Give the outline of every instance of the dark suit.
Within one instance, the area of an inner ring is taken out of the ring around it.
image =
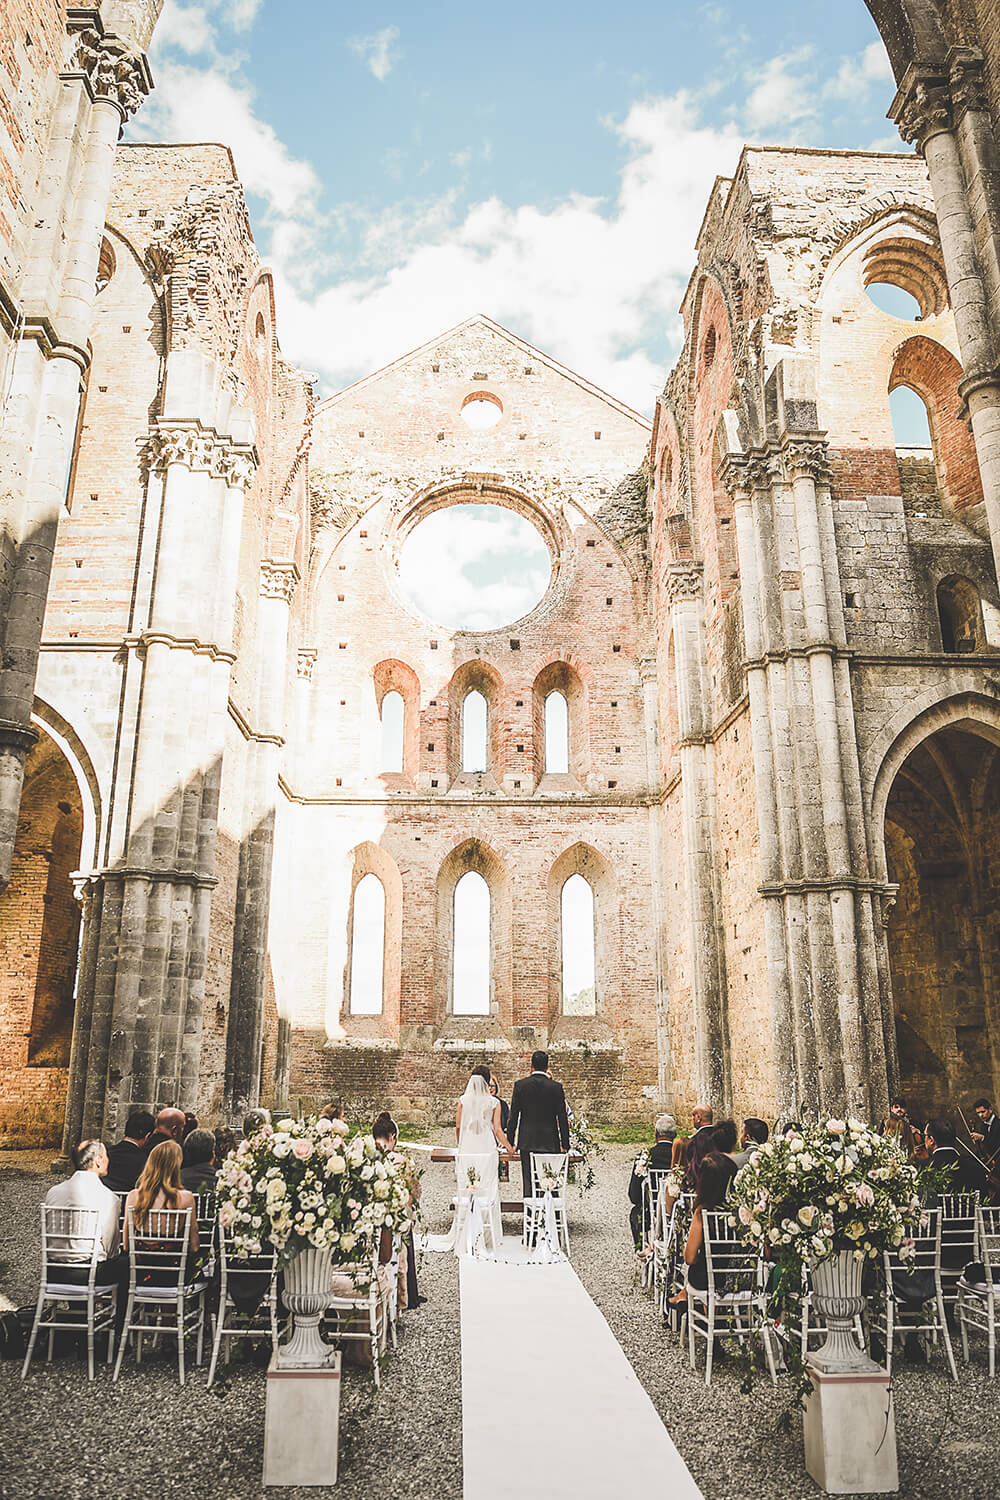
[[[104,1184],[115,1193],[126,1194],[134,1188],[145,1165],[148,1154],[144,1145],[139,1145],[128,1139],[124,1139],[108,1148],[109,1167]]]
[[[663,1140],[656,1142],[649,1152],[646,1171],[640,1174],[634,1163],[628,1189],[628,1195],[631,1206],[630,1215],[630,1223],[633,1239],[637,1247],[641,1248],[642,1234],[642,1205],[644,1185],[648,1171],[665,1171],[671,1168],[673,1145],[673,1140]]]
[[[532,1187],[530,1157],[532,1152],[547,1154],[569,1149],[569,1126],[563,1086],[543,1073],[533,1072],[529,1077],[518,1080],[513,1086],[507,1132],[511,1144],[520,1152],[524,1197],[532,1197]]]
[[[1000,1120],[994,1113],[986,1124],[978,1120],[974,1128],[978,1134],[982,1134],[984,1138],[982,1142],[974,1143],[979,1154],[986,1159],[991,1160],[996,1164],[1000,1157]]]

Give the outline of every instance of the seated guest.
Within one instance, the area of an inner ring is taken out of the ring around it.
[[[262,1129],[271,1126],[271,1112],[262,1106],[250,1110],[245,1116],[243,1123],[243,1132],[244,1138],[249,1139]]]
[[[197,1115],[191,1111],[185,1111],[185,1122],[182,1133],[181,1140],[182,1145],[191,1133],[198,1128],[199,1123]]]
[[[698,1187],[695,1199],[691,1224],[685,1245],[684,1260],[688,1268],[687,1280],[694,1288],[704,1291],[708,1287],[703,1217],[704,1211],[721,1211],[731,1179],[729,1172],[730,1163],[719,1152],[708,1152],[702,1160]],[[683,1289],[668,1301],[675,1306],[683,1304],[687,1299],[687,1291]]]
[[[688,1142],[684,1156],[685,1178],[685,1186],[689,1191],[696,1189],[698,1173],[702,1158],[713,1148],[712,1135],[713,1112],[710,1106],[698,1106],[693,1110],[692,1117],[694,1132]]]
[[[127,1117],[124,1138],[109,1149],[106,1185],[113,1192],[125,1194],[134,1187],[147,1158],[146,1143],[157,1122],[149,1111],[134,1111]]]
[[[932,1171],[950,1170],[950,1179],[943,1191],[966,1193],[981,1191],[986,1187],[986,1171],[970,1154],[958,1152],[956,1131],[951,1121],[935,1118],[928,1121],[924,1132],[929,1154],[927,1166]],[[933,1196],[929,1203],[933,1207]]]
[[[712,1151],[722,1156],[729,1165],[730,1171],[730,1181],[736,1175],[739,1169],[735,1159],[735,1154],[737,1143],[737,1128],[734,1121],[726,1120],[713,1127],[712,1134]]]
[[[654,1122],[655,1143],[650,1149],[644,1165],[642,1164],[644,1152],[635,1158],[628,1188],[628,1195],[631,1206],[629,1219],[634,1244],[637,1250],[642,1250],[642,1208],[645,1176],[648,1171],[665,1171],[671,1167],[674,1142],[676,1135],[676,1124],[672,1115],[662,1113]]]
[[[343,1134],[347,1133],[349,1127],[346,1122],[346,1107],[343,1100],[334,1100],[325,1105],[320,1112],[320,1118],[328,1120]]]
[[[181,1186],[180,1175],[183,1153],[178,1141],[169,1140],[155,1147],[149,1158],[136,1186],[126,1198],[126,1210],[132,1209],[133,1223],[137,1238],[154,1240],[158,1233],[163,1233],[163,1226],[157,1215],[157,1210],[178,1210],[191,1209],[189,1267],[199,1248],[199,1242],[194,1193]],[[163,1267],[163,1279],[168,1282],[172,1279],[169,1266]],[[128,1225],[126,1219],[123,1248],[128,1249]],[[156,1280],[155,1274],[146,1279]]]
[[[237,1141],[235,1132],[231,1127],[216,1127],[214,1132],[215,1146],[215,1163],[222,1163],[226,1157],[236,1149]]]
[[[743,1149],[733,1155],[733,1159],[737,1165],[738,1169],[743,1167],[768,1140],[769,1131],[766,1122],[758,1117],[746,1117],[741,1137],[741,1145]]]
[[[186,1118],[184,1112],[172,1107],[161,1109],[156,1117],[155,1128],[146,1140],[145,1155],[147,1161],[152,1151],[165,1142],[172,1141],[180,1141],[183,1133]]]
[[[415,1248],[412,1231],[403,1239],[400,1263],[399,1306],[403,1308],[415,1308],[427,1299],[418,1292]],[[386,1153],[395,1153],[398,1141],[398,1128],[388,1112],[383,1112],[376,1119],[371,1130],[377,1146]],[[419,1201],[421,1193],[420,1181],[414,1172],[410,1184],[411,1198],[414,1203]],[[409,1158],[400,1152],[396,1159],[412,1165]]]
[[[906,1103],[901,1097],[895,1097],[890,1100],[890,1113],[882,1122],[878,1132],[884,1137],[893,1138],[908,1157],[912,1154],[913,1140],[913,1131],[909,1121]]]
[[[127,1261],[119,1253],[120,1199],[102,1180],[108,1170],[108,1151],[101,1140],[85,1140],[69,1153],[74,1169],[72,1176],[50,1188],[44,1200],[46,1206],[65,1208],[96,1209],[98,1213],[97,1232],[100,1241],[99,1258],[95,1279],[97,1284],[110,1285],[121,1280],[123,1272],[127,1273]],[[94,1239],[67,1240],[64,1252],[69,1265],[60,1262],[57,1279],[72,1285],[87,1284]]]
[[[181,1185],[195,1194],[215,1192],[217,1169],[215,1158],[215,1134],[208,1129],[196,1129],[189,1134],[183,1145],[183,1163],[180,1175]]]

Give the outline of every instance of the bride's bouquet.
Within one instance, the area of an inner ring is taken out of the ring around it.
[[[330,1250],[334,1264],[351,1264],[370,1251],[376,1235],[385,1230],[404,1236],[412,1225],[412,1200],[408,1174],[393,1154],[381,1152],[370,1134],[343,1135],[330,1120],[311,1118],[304,1120],[283,1119],[243,1141],[221,1164],[217,1190],[220,1221],[231,1235],[234,1253],[239,1259],[257,1255],[272,1246],[286,1262],[308,1246]]]

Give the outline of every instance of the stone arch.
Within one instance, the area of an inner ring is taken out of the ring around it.
[[[507,1029],[512,1021],[512,932],[512,899],[510,875],[504,861],[492,847],[476,836],[466,837],[447,854],[439,869],[436,885],[436,911],[434,961],[435,1017],[439,1024],[454,1025],[465,1031]],[[486,881],[490,896],[490,1017],[453,1017],[455,944],[454,907],[455,889],[464,875],[472,870]]]
[[[904,384],[921,398],[927,410],[939,491],[947,507],[956,513],[984,505],[982,485],[974,443],[970,433],[957,414],[959,404],[958,385],[962,378],[962,369],[954,355],[941,344],[925,335],[917,334],[901,343],[895,353],[889,377],[889,392]]]
[[[449,780],[473,787],[492,787],[501,783],[505,767],[504,722],[504,684],[499,672],[488,662],[476,657],[461,664],[454,672],[447,688],[448,721],[447,742]],[[487,768],[485,772],[463,772],[462,747],[462,712],[466,696],[473,691],[481,693],[487,704]]]
[[[51,693],[44,700],[36,694],[31,717],[33,725],[44,732],[58,747],[70,766],[80,795],[83,819],[80,856],[80,869],[85,871],[95,868],[101,861],[100,848],[106,832],[103,825],[104,807],[101,786],[109,784],[111,769],[98,741],[90,734],[81,732],[62,715],[50,700]]]
[[[0,1087],[0,1138],[6,1146],[57,1146],[62,1136],[74,1020],[81,917],[72,879],[79,869],[84,827],[84,798],[74,770],[57,741],[43,730],[27,758],[10,881],[0,900]]]
[[[958,654],[985,651],[987,647],[982,600],[977,587],[969,578],[952,574],[938,581],[936,596],[942,648],[945,652]]]
[[[419,767],[421,690],[419,680],[413,668],[397,658],[380,661],[372,670],[376,709],[380,719],[384,700],[390,692],[396,692],[402,697],[404,709],[403,752],[403,778],[411,784],[415,782]],[[393,773],[382,773],[382,780],[392,781]]]
[[[353,849],[350,894],[346,916],[346,953],[343,978],[343,1002],[341,1021],[346,1036],[354,1039],[397,1038],[399,1033],[402,981],[402,946],[403,890],[401,873],[394,858],[376,843],[366,840]],[[383,1002],[381,1015],[355,1015],[351,1013],[351,986],[354,956],[354,910],[355,894],[361,882],[367,875],[374,875],[381,883],[385,897],[383,945]]]
[[[908,67],[914,63],[942,62],[946,57],[947,45],[941,11],[935,0],[866,0],[867,7],[883,39],[896,82],[900,83]]]
[[[563,1040],[573,1036],[596,1038],[611,1035],[621,1002],[620,979],[622,961],[620,912],[617,881],[613,865],[591,844],[579,840],[563,852],[550,867],[546,892],[549,939],[549,1013],[552,1032]],[[570,1016],[562,1014],[562,923],[561,896],[563,885],[573,874],[579,874],[589,883],[594,895],[596,1014],[592,1016]]]
[[[566,655],[549,661],[538,673],[533,684],[533,711],[534,751],[536,783],[546,775],[546,745],[545,708],[548,695],[553,692],[560,692],[566,700],[568,711],[569,775],[584,786],[592,764],[590,741],[590,721],[587,690],[588,672],[580,670],[578,664]]]

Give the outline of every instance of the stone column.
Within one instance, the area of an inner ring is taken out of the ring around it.
[[[705,675],[701,564],[675,561],[666,570],[666,593],[671,612],[677,685],[679,754],[681,775],[683,841],[691,915],[692,984],[695,1021],[696,1068],[700,1101],[724,1109],[730,1098],[725,962],[722,948],[714,862],[714,772],[711,747],[706,734]]]
[[[668,968],[666,945],[666,926],[663,895],[665,878],[662,831],[662,804],[660,798],[651,796],[649,810],[649,827],[656,978],[657,1100],[666,1105],[672,1096],[672,1070],[670,1057],[669,1002],[666,979]],[[660,786],[659,741],[657,729],[657,665],[654,655],[640,659],[639,675],[643,698],[646,739],[646,782],[651,793]]]
[[[982,81],[982,57],[971,48],[957,48],[949,54],[948,64],[929,67],[914,64],[909,67],[889,112],[905,141],[915,145],[926,161],[935,202],[941,248],[964,370],[959,392],[969,414],[984,493],[996,571],[1000,579],[1000,369],[997,362],[1000,343],[1000,308],[983,272],[971,205],[976,202],[988,212],[996,171],[996,149]],[[1000,268],[988,263],[992,283],[1000,276]]]
[[[241,844],[228,1027],[225,1095],[227,1116],[238,1119],[259,1102],[267,963],[267,941],[274,840],[275,804],[281,747],[284,743],[285,698],[289,613],[300,572],[294,562],[269,559],[261,563],[260,592],[256,640],[256,722],[249,750],[247,816]]]
[[[9,530],[5,548],[6,579],[0,637],[0,891],[9,880],[26,756],[35,740],[30,718],[49,578],[79,410],[81,375],[88,365],[87,338],[91,327],[98,263],[120,129],[149,89],[149,73],[143,56],[119,38],[109,38],[71,13],[70,55],[53,117],[52,150],[43,173],[24,275],[24,334],[15,353],[11,387],[11,413],[0,444],[0,502]]]

